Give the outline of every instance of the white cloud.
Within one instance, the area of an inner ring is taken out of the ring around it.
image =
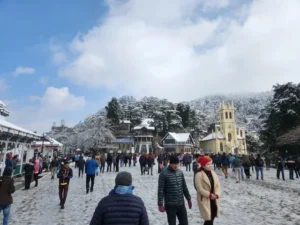
[[[247,6],[243,5],[238,6],[235,2],[227,0],[220,1],[214,0],[182,0],[129,0],[124,4],[116,0],[108,1],[110,10],[105,22],[93,27],[88,33],[77,36],[70,44],[70,53],[75,59],[60,68],[60,76],[65,77],[79,85],[91,87],[107,87],[118,91],[123,94],[130,92],[139,97],[145,95],[151,95],[168,98],[175,101],[187,100],[214,93],[269,90],[276,82],[300,82],[298,57],[300,57],[300,30],[297,29],[300,22],[300,0],[290,0],[286,2],[278,0],[250,1]]]
[[[35,73],[35,69],[31,67],[24,67],[20,66],[16,68],[13,74],[15,76],[22,74],[31,74]]]
[[[0,92],[4,92],[7,88],[7,85],[5,80],[0,78]]]
[[[52,113],[61,112],[68,112],[76,110],[82,110],[85,105],[85,98],[82,96],[76,96],[70,93],[68,87],[58,88],[52,87],[48,87],[45,93],[41,98],[41,109],[46,112],[52,114]]]
[[[54,59],[52,59],[54,63],[58,65],[66,62],[67,60],[66,55],[62,52],[56,52],[58,53],[54,53],[53,58]]]
[[[49,81],[49,77],[47,76],[42,76],[39,78],[39,82],[43,85],[46,85]]]
[[[29,104],[26,106],[22,107],[16,104],[9,106],[10,116],[6,119],[12,122],[19,126],[23,127],[32,131],[43,132],[49,131],[54,121],[58,122],[64,118],[67,126],[72,126],[79,122],[83,118],[82,114],[84,111],[86,103],[84,96],[75,96],[74,94],[70,93],[68,87],[58,88],[52,87],[48,87],[45,92],[42,96],[30,96],[29,99],[32,103],[38,103],[36,104]]]

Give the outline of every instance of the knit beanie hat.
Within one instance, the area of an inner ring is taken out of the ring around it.
[[[115,185],[131,186],[132,184],[132,177],[131,173],[124,171],[118,173],[115,179]]]
[[[204,157],[199,157],[199,163],[202,165],[200,166],[204,166],[211,161],[211,158],[208,156],[202,156]]]
[[[169,163],[172,164],[178,164],[179,162],[179,160],[177,156],[171,155],[169,158]]]

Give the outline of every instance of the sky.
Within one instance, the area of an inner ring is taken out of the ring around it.
[[[63,118],[67,126],[72,126],[105,106],[113,96],[131,95],[138,99],[147,96],[166,98],[174,102],[186,101],[217,93],[235,93],[269,91],[275,83],[299,82],[300,34],[300,0],[139,0],[63,0],[28,0],[24,1],[12,0],[0,0],[0,99],[6,104],[10,114],[7,120],[32,131],[42,132],[49,131],[53,121],[58,125]]]

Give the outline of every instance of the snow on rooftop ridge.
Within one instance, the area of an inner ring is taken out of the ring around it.
[[[202,141],[211,140],[216,138],[216,134],[214,133],[212,133],[208,135],[201,140]],[[218,132],[218,134],[217,138],[223,139],[224,137],[225,136],[221,133],[223,132]]]
[[[121,120],[120,123],[131,124],[131,121],[129,120]]]
[[[150,124],[154,122],[154,120],[150,118],[145,118],[144,120],[143,118],[141,125],[146,126],[150,126]]]
[[[190,133],[177,133],[169,132],[170,135],[178,142],[186,142],[190,136]]]
[[[22,132],[29,134],[35,135],[36,136],[41,136],[37,134],[27,130],[11,123],[5,120],[0,120],[0,126],[5,126],[3,127],[9,128]]]
[[[0,100],[0,106],[6,107],[6,106],[3,101]]]

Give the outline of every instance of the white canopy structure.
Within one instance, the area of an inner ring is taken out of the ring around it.
[[[41,136],[33,132],[27,130],[9,122],[5,120],[3,119],[5,118],[0,118],[0,151],[2,152],[2,156],[1,175],[3,174],[7,152],[11,150],[15,153],[20,154],[21,164],[19,170],[22,171],[23,157],[25,152],[29,151],[30,149],[31,142],[35,140],[40,140]]]

